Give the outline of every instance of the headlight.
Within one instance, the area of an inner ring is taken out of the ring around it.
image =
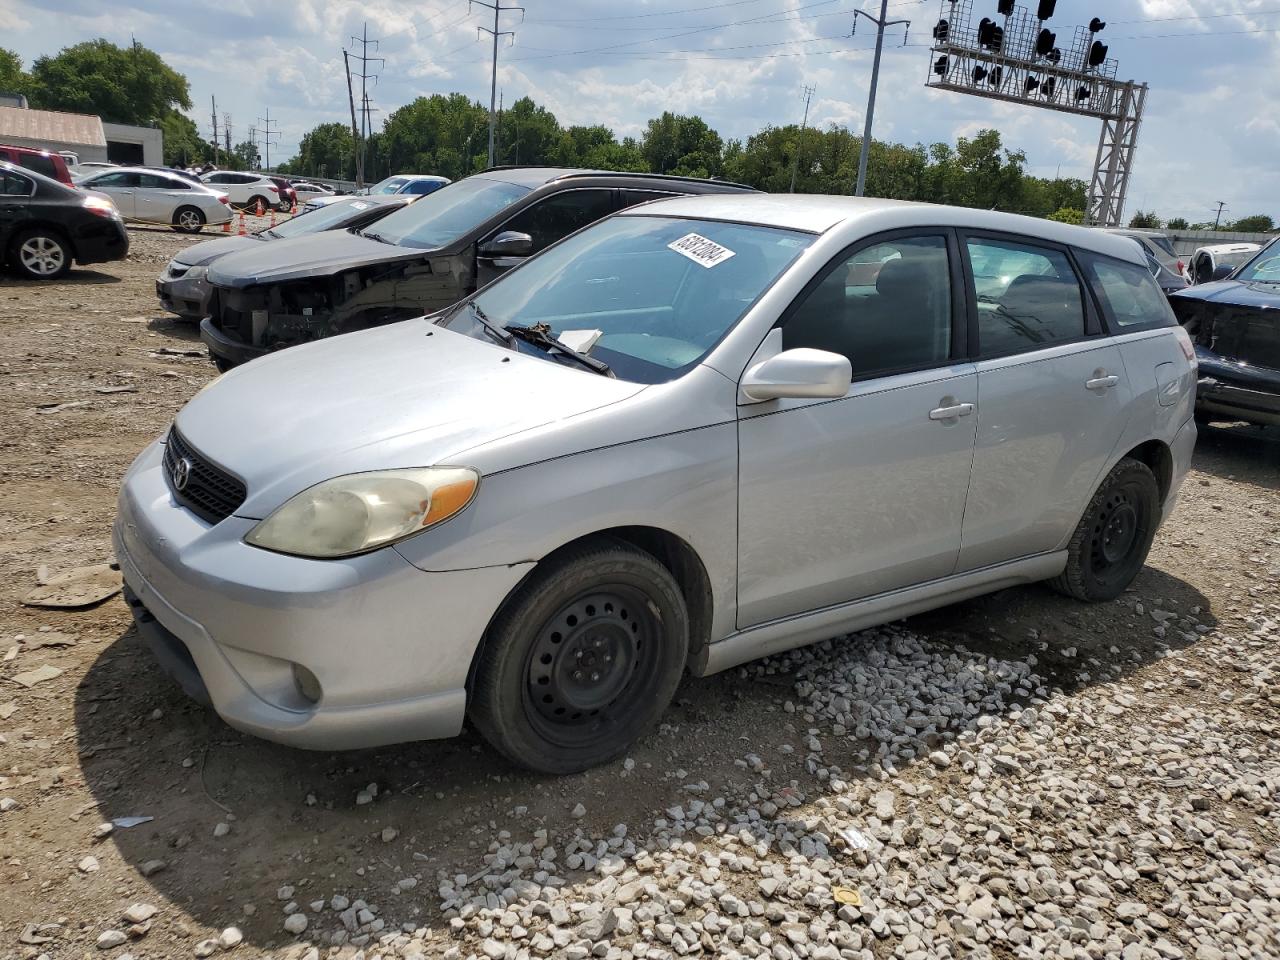
[[[206,277],[209,269],[207,265],[191,266],[181,278],[188,280],[200,280]]]
[[[392,543],[446,520],[464,509],[474,497],[480,478],[476,470],[464,467],[435,467],[358,473],[325,481],[294,496],[259,524],[246,537],[247,543],[270,550],[312,558],[335,558],[355,555]]]

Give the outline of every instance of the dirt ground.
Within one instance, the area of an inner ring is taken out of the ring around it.
[[[750,753],[766,758],[774,780],[809,794],[821,786],[803,750],[806,724],[790,715],[797,685],[787,658],[684,684],[662,728],[635,749],[630,760],[575,777],[548,780],[511,768],[468,731],[457,740],[343,754],[304,753],[241,736],[185,697],[160,671],[135,634],[119,595],[90,610],[64,613],[20,604],[40,576],[111,559],[110,530],[119,480],[134,455],[159,434],[186,400],[215,376],[194,329],[160,312],[152,284],[166,260],[192,240],[166,231],[134,230],[128,261],[79,269],[53,284],[0,279],[0,796],[17,802],[0,815],[0,956],[96,956],[95,940],[131,904],[144,901],[160,908],[148,932],[125,948],[138,957],[191,956],[196,943],[233,924],[244,932],[236,956],[258,956],[294,942],[281,928],[277,890],[291,884],[300,902],[342,891],[411,926],[443,925],[435,877],[476,873],[494,838],[546,828],[553,837],[586,826],[606,832],[623,823],[640,838],[694,780],[707,782],[712,797],[742,795],[758,777],[735,761]],[[1150,605],[1195,612],[1200,622],[1222,635],[1254,631],[1259,616],[1280,616],[1280,431],[1234,425],[1202,431],[1192,474],[1133,591]],[[1166,646],[1131,600],[1085,608],[1037,586],[1011,590],[912,619],[908,626],[931,643],[1007,658],[1028,658],[1067,695],[1124,678],[1131,688],[1150,683],[1180,704],[1214,710],[1217,682],[1207,667],[1203,686],[1164,686]],[[1254,709],[1262,750],[1273,750],[1280,700],[1263,698]],[[1274,809],[1255,826],[1257,843],[1275,848],[1280,832]],[[12,678],[44,664],[62,672],[27,689]],[[154,819],[96,838],[100,823],[133,815]],[[59,924],[45,943],[19,939],[30,924]],[[355,802],[370,783],[378,786],[374,803]],[[396,883],[411,874],[427,881],[415,888]],[[581,822],[568,812],[580,801],[588,812]]]

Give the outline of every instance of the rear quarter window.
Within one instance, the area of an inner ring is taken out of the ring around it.
[[[1103,314],[1111,328],[1111,333],[1130,332],[1146,329],[1177,326],[1177,322],[1167,298],[1147,268],[1127,262],[1086,252],[1078,252],[1078,256],[1084,267],[1090,285],[1101,306]]]

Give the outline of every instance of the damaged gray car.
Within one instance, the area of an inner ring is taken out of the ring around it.
[[[302,343],[427,314],[449,306],[551,244],[616,211],[648,201],[692,194],[754,192],[750,187],[726,182],[661,175],[534,167],[493,168],[444,187],[363,230],[340,230],[291,239],[218,259],[209,269],[209,316],[201,322],[201,335],[215,364],[223,371],[262,355]]]

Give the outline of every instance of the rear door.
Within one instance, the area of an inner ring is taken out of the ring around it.
[[[142,173],[138,175],[138,182],[134,196],[134,217],[139,220],[156,223],[171,223],[173,214],[179,201],[179,191],[187,185],[179,178],[156,173]]]
[[[973,472],[966,504],[958,573],[1057,549],[1074,528],[1124,430],[1132,390],[1117,346],[1103,333],[1100,320],[1069,252],[1060,246],[1019,236],[970,232],[961,239],[973,301],[969,340],[976,345],[978,410]]]
[[[10,240],[20,231],[30,215],[30,205],[35,186],[32,180],[14,171],[0,170],[0,250],[8,249]]]

